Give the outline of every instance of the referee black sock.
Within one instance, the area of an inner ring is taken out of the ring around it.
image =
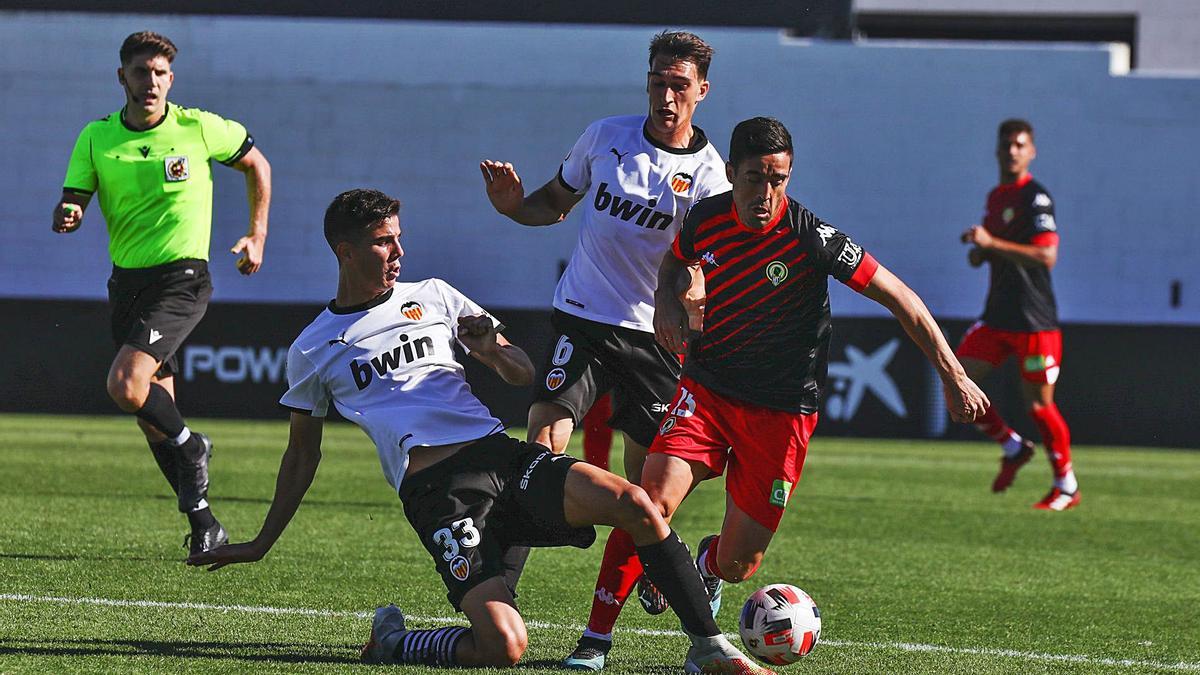
[[[160,385],[156,383],[151,383],[147,397],[143,405],[135,414],[139,418],[145,421],[177,444],[181,442],[175,440],[185,431],[186,427],[171,395]]]
[[[419,664],[431,666],[457,666],[456,648],[460,640],[470,632],[469,628],[453,626],[444,628],[428,630],[407,630],[397,643],[393,656],[396,664]]]
[[[217,522],[209,507],[205,507],[194,511],[187,512],[186,515],[189,521],[189,524],[193,530],[205,530],[211,528]]]
[[[157,464],[176,495],[179,493],[178,459],[179,448],[168,439],[156,442],[148,442],[150,448]]]
[[[679,617],[684,629],[695,636],[708,637],[719,635],[720,631],[712,615],[707,591],[686,545],[672,528],[664,541],[636,548],[645,574],[667,599],[671,607]]]

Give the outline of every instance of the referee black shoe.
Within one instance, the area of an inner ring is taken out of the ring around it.
[[[212,454],[213,444],[205,434],[193,432],[190,437],[179,449],[179,460],[178,464],[179,486],[178,503],[180,512],[188,513],[204,506],[209,485],[208,465]]]
[[[213,524],[206,528],[197,528],[184,537],[184,545],[189,551],[189,555],[193,555],[213,549],[228,543],[228,534],[219,522],[214,520]]]

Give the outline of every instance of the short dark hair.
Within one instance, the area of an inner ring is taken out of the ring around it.
[[[352,189],[336,196],[327,209],[324,218],[324,235],[330,247],[336,252],[336,245],[344,241],[358,243],[363,240],[365,232],[381,221],[399,212],[401,204],[398,200],[374,189]]]
[[[738,123],[732,133],[729,151],[729,162],[736,168],[740,162],[747,158],[764,156],[782,152],[793,153],[792,139],[786,127],[775,118],[765,117],[755,117]]]
[[[1034,139],[1034,131],[1032,126],[1028,121],[1018,118],[1011,118],[1005,120],[998,126],[997,138],[1005,138],[1013,134],[1023,132],[1028,133],[1031,139]]]
[[[656,57],[660,55],[667,57],[674,61],[691,61],[696,67],[701,80],[706,79],[708,70],[714,51],[712,47],[693,33],[680,31],[670,32],[664,30],[653,37],[649,47],[649,62],[652,69]]]
[[[120,59],[122,65],[129,63],[134,57],[145,53],[149,53],[155,56],[162,55],[171,63],[177,53],[177,48],[170,39],[160,34],[149,31],[141,31],[127,36],[120,49]]]

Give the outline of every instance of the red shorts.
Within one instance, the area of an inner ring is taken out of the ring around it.
[[[787,502],[800,478],[809,441],[817,422],[817,413],[801,414],[775,410],[740,402],[715,393],[685,376],[649,450],[650,453],[661,453],[704,464],[711,471],[710,478],[727,472],[726,489],[739,509],[773,532],[777,530]]]
[[[1006,331],[993,328],[977,321],[965,334],[956,352],[958,358],[973,358],[998,366],[1011,355],[1017,355],[1022,378],[1033,383],[1053,384],[1057,381],[1060,371],[1062,352],[1061,332],[1057,330],[1029,332]]]

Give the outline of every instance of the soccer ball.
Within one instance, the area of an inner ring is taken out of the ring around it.
[[[755,591],[744,604],[739,620],[739,631],[743,644],[753,656],[766,663],[777,665],[785,665],[793,663],[810,653],[819,640],[821,625],[820,612],[810,596],[802,590],[789,584],[772,584]]]

